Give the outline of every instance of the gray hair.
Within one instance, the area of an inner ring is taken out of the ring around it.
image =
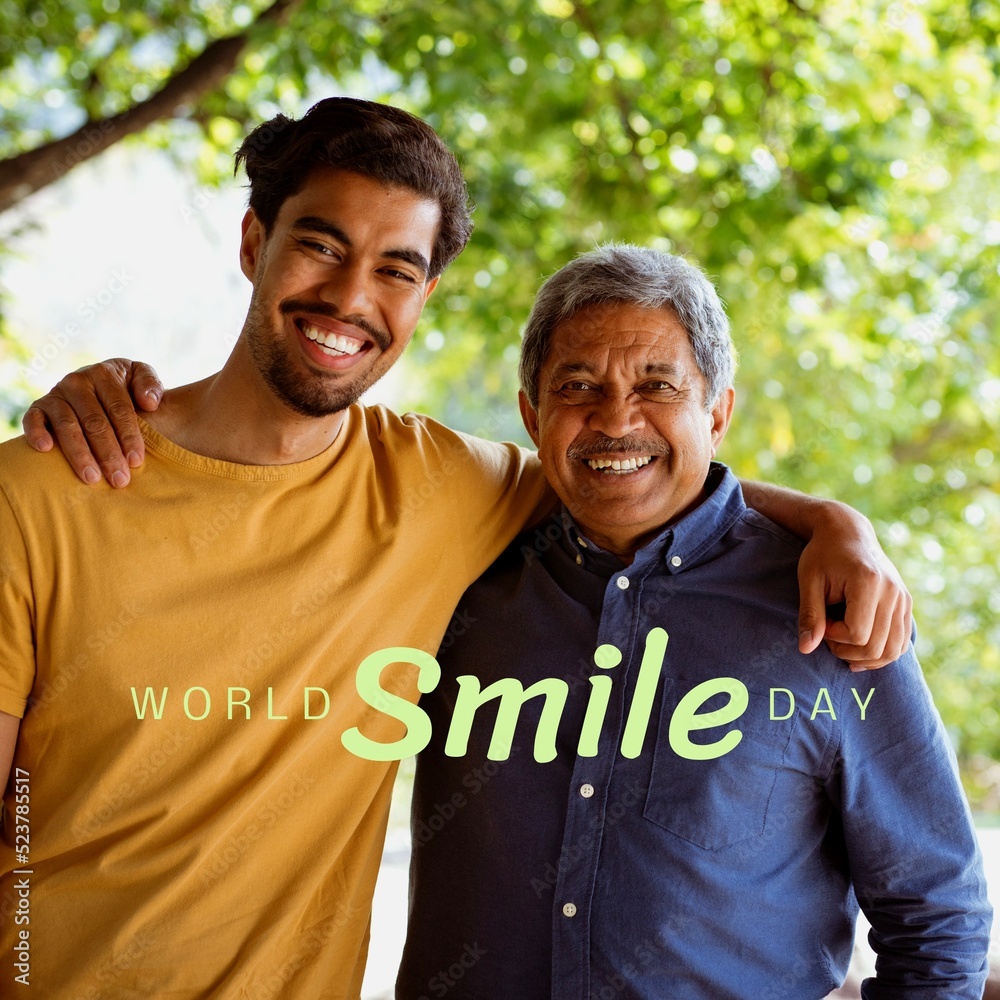
[[[558,325],[590,305],[616,301],[652,309],[671,308],[688,332],[696,362],[706,381],[706,408],[710,408],[733,380],[734,365],[728,318],[714,286],[698,267],[673,254],[624,243],[608,243],[577,257],[543,282],[528,319],[522,342],[519,369],[520,386],[534,409],[538,408],[540,371],[549,352],[553,332]]]

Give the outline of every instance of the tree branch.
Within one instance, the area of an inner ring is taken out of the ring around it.
[[[642,158],[635,149],[635,143],[640,137],[632,126],[630,119],[632,108],[629,100],[621,87],[617,76],[613,76],[608,86],[624,132],[632,144],[629,160],[637,171],[636,179],[640,179],[645,172],[641,165]],[[599,58],[607,59],[604,43],[588,9],[581,4],[575,4],[574,19],[594,40],[598,48]]]
[[[215,40],[182,69],[175,73],[160,90],[120,115],[90,120],[72,134],[0,162],[0,212],[4,212],[26,197],[59,179],[75,166],[92,158],[127,136],[141,131],[154,122],[172,117],[180,107],[194,103],[220,85],[233,70],[249,38],[253,24],[239,34]],[[280,23],[301,0],[275,0],[255,21],[255,25],[267,22]]]

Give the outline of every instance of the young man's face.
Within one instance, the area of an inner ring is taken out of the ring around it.
[[[388,186],[357,173],[321,168],[312,172],[303,188],[283,203],[269,236],[251,209],[244,218],[240,265],[255,287],[244,330],[252,363],[272,391],[298,413],[319,418],[351,405],[393,365],[409,342],[425,302],[438,280],[427,275],[440,220],[439,204],[404,187]]]
[[[521,395],[522,416],[537,447],[547,479],[585,533],[602,548],[628,555],[647,538],[698,505],[711,459],[729,424],[734,392],[728,388],[713,406],[705,408],[706,381],[696,362],[687,331],[671,309],[648,309],[618,301],[587,307],[556,327],[539,378],[539,404],[536,412]]]

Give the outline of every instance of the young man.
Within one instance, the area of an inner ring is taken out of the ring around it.
[[[453,156],[424,123],[394,108],[342,98],[320,102],[298,123],[280,116],[251,133],[238,154],[252,185],[240,249],[240,265],[255,289],[240,337],[222,371],[200,382],[168,392],[139,427],[111,364],[71,378],[25,417],[30,442],[50,447],[42,411],[87,482],[97,470],[61,395],[75,401],[111,476],[124,486],[128,467],[92,423],[98,395],[109,404],[134,467],[129,490],[79,485],[60,455],[35,455],[23,439],[0,446],[0,518],[4,571],[0,589],[0,743],[14,768],[7,796],[5,904],[0,940],[5,956],[22,947],[29,981],[48,997],[283,997],[316,1000],[357,996],[364,966],[369,918],[395,763],[366,761],[345,751],[340,735],[354,729],[388,742],[402,727],[358,698],[354,675],[366,658],[377,656],[388,697],[417,698],[414,673],[382,651],[399,645],[435,651],[459,596],[522,527],[552,505],[535,458],[517,448],[467,438],[426,418],[359,406],[357,399],[400,355],[441,272],[470,235],[465,186]],[[790,526],[817,532],[806,567],[807,647],[823,640],[823,602],[847,597],[847,621],[828,630],[828,641],[861,641],[854,654],[861,665],[879,663],[900,642],[909,606],[863,520],[838,505],[791,500],[779,492],[771,500],[790,511]],[[27,927],[16,922],[25,897],[30,910]]]

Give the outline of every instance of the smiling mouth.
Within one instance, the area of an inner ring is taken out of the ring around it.
[[[656,456],[647,455],[643,456],[637,456],[621,459],[584,459],[585,464],[591,469],[605,475],[624,475],[631,474],[648,465],[654,460]]]
[[[371,348],[371,342],[322,329],[304,320],[295,320],[296,326],[305,337],[316,344],[319,349],[325,354],[332,357],[353,356]]]

